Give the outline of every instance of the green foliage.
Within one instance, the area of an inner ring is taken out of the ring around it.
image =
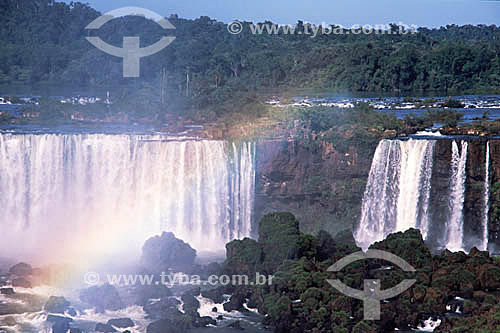
[[[493,26],[449,26],[437,29],[420,28],[417,34],[396,35],[392,34],[326,35],[313,38],[305,34],[252,34],[246,21],[244,31],[239,35],[228,34],[226,25],[204,16],[194,20],[181,19],[175,15],[168,19],[175,27],[176,41],[159,53],[141,60],[141,80],[123,79],[121,59],[111,57],[92,46],[85,38],[89,34],[85,27],[101,14],[88,5],[78,2],[55,2],[51,0],[29,1],[3,0],[0,11],[3,20],[0,29],[0,84],[14,84],[61,83],[74,86],[127,86],[139,90],[145,88],[159,100],[161,94],[167,102],[160,107],[162,112],[207,120],[225,114],[262,115],[265,110],[262,104],[251,102],[256,91],[275,89],[288,91],[292,88],[322,88],[341,92],[368,91],[374,92],[423,91],[491,92],[498,89],[500,82],[500,62],[498,56],[500,41],[500,28]],[[123,36],[141,36],[141,44],[152,45],[165,33],[158,25],[139,17],[126,17],[113,20],[99,30],[99,36],[111,44],[120,46]],[[320,118],[312,120],[312,128],[326,128],[330,120]],[[305,29],[303,22],[298,22],[297,31]],[[388,128],[383,119],[378,119],[384,127]],[[165,84],[163,90],[161,86],[163,76]]]
[[[259,223],[259,242],[262,246],[264,255],[264,264],[266,271],[271,272],[286,259],[293,259],[298,257],[299,253],[301,236],[299,229],[299,222],[291,213],[283,212],[271,213],[264,216]]]
[[[439,122],[447,124],[448,123],[455,123],[455,124],[463,118],[464,114],[456,111],[455,110],[443,109],[428,109],[424,115],[423,117],[433,122]]]

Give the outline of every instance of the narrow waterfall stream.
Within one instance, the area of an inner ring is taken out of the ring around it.
[[[447,225],[447,239],[446,248],[452,251],[458,251],[463,249],[463,207],[465,196],[465,182],[466,178],[465,169],[466,165],[468,144],[467,141],[461,141],[461,149],[459,149],[457,142],[453,140],[452,145],[452,156],[451,165],[452,175],[450,181],[449,203],[450,215]]]
[[[398,231],[402,231],[412,227],[419,227],[425,234],[428,229],[428,210],[430,194],[430,180],[432,173],[433,152],[435,142],[430,140],[415,140],[411,139],[406,141],[394,140],[382,140],[379,144],[375,153],[362,205],[361,221],[355,233],[355,238],[359,246],[365,249],[374,242],[384,239],[388,234]]]

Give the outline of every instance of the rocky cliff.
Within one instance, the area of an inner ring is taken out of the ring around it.
[[[301,230],[312,233],[322,229],[334,234],[345,229],[350,229],[359,218],[361,203],[371,164],[373,154],[376,148],[376,143],[361,150],[355,147],[348,147],[347,152],[337,152],[331,144],[324,143],[312,146],[296,141],[260,141],[257,147],[256,189],[255,208],[257,221],[267,213],[277,211],[289,211],[299,218]]]
[[[298,141],[260,141],[257,146],[255,220],[259,221],[264,214],[276,211],[288,211],[297,216],[302,230],[308,233],[313,233],[323,229],[334,235],[341,230],[350,229],[359,220],[362,200],[376,145],[359,147],[351,146],[344,152],[338,152],[331,144],[323,143],[312,146]],[[464,247],[468,249],[480,243],[478,239],[482,236],[484,216],[484,198],[486,167],[486,156],[487,138],[469,139],[466,168],[465,199],[463,212],[464,220]],[[452,139],[442,139],[435,142],[430,207],[431,228],[428,240],[431,245],[443,244],[447,222],[449,218],[449,204],[451,149]],[[490,139],[490,173],[489,222],[488,228],[490,251],[500,252],[500,139]]]

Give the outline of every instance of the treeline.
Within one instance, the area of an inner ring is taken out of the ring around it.
[[[123,79],[122,74],[122,60],[106,54],[92,46],[84,37],[95,34],[112,45],[121,46],[123,36],[141,36],[141,47],[153,44],[166,34],[156,23],[137,17],[128,17],[111,21],[96,32],[85,30],[85,26],[101,14],[89,6],[78,2],[65,3],[48,0],[0,0],[0,84],[26,84],[53,83],[77,86],[132,86],[165,104],[166,111],[211,109],[217,114],[232,110],[234,103],[223,104],[238,96],[248,100],[248,92],[257,92],[270,88],[278,90],[301,88],[318,88],[335,90],[341,92],[376,92],[441,91],[451,93],[483,93],[500,91],[500,28],[493,26],[449,26],[436,29],[421,28],[417,34],[319,35],[312,39],[310,35],[262,34],[257,36],[251,33],[248,22],[244,24],[245,30],[239,35],[230,35],[225,24],[206,17],[188,21],[171,14],[169,20],[177,29],[166,33],[177,37],[176,41],[159,53],[141,60],[141,79]],[[305,25],[299,21],[296,29],[303,31]]]

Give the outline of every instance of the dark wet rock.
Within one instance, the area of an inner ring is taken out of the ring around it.
[[[171,289],[166,286],[162,284],[157,285],[153,284],[151,285],[135,285],[132,292],[135,297],[135,304],[143,306],[147,304],[150,299],[162,299],[167,297],[172,296]]]
[[[6,302],[0,302],[0,316],[5,315],[18,314],[30,312],[36,312],[41,311],[43,306],[46,301],[46,298],[38,295],[19,293],[12,295],[6,295],[7,299]]]
[[[8,317],[2,318],[4,319],[0,321],[0,326],[4,325],[10,327],[17,325],[17,322],[14,317],[10,316],[6,316]]]
[[[247,307],[253,309],[257,309],[259,306],[259,296],[256,294],[252,293],[249,298],[247,303]]]
[[[20,278],[16,278],[12,280],[12,286],[15,287],[28,288],[32,288],[32,285],[30,281],[25,278],[21,277]]]
[[[90,287],[81,291],[80,296],[81,301],[90,305],[96,308],[96,311],[101,313],[106,310],[110,310],[115,311],[123,308],[123,304],[117,290],[113,285],[106,284],[102,286],[96,286]]]
[[[117,330],[110,325],[109,324],[97,323],[95,327],[95,331],[97,332],[101,332],[108,333],[117,332]]]
[[[197,327],[206,327],[210,325],[212,325],[216,326],[217,324],[216,320],[215,320],[209,316],[203,316],[198,319],[198,322],[199,326]]]
[[[51,296],[47,302],[44,307],[44,310],[51,313],[59,313],[64,314],[65,311],[69,309],[71,303],[68,301],[63,297]]]
[[[49,314],[47,317],[47,322],[55,323],[58,322],[67,322],[69,323],[73,321],[73,319],[68,317],[56,315]]]
[[[120,328],[127,328],[135,326],[135,323],[129,318],[120,318],[116,319],[112,319],[107,322],[107,325],[111,325]]]
[[[78,315],[77,311],[72,307],[71,307],[67,309],[67,314],[74,317]]]
[[[213,289],[205,290],[201,291],[201,296],[202,296],[211,300],[215,303],[222,303],[225,301],[224,294],[224,288],[215,288]]]
[[[183,294],[186,295],[194,296],[195,297],[200,296],[201,292],[201,288],[200,287],[196,287],[191,289],[190,289],[184,292]]]
[[[185,271],[190,269],[194,265],[194,261],[196,256],[196,252],[190,245],[175,237],[173,233],[165,232],[160,236],[156,236],[147,240],[144,245],[142,251],[141,264],[147,269],[153,272],[166,272],[170,269],[178,271]]]
[[[183,303],[183,311],[187,314],[196,314],[200,306],[200,304],[198,300],[192,295],[189,292],[184,294],[180,297]]]
[[[335,144],[324,142],[313,148],[307,143],[302,141],[266,140],[257,143],[258,158],[256,168],[255,209],[257,222],[268,212],[285,211],[293,213],[300,222],[301,230],[310,232],[323,229],[333,235],[340,231],[349,227],[359,221],[362,200],[372,161],[373,155],[379,140],[375,140],[361,144],[350,143],[345,145],[345,140],[338,139],[343,149],[335,148]]]
[[[224,310],[229,312],[232,311],[246,311],[246,310],[243,305],[246,301],[246,299],[244,295],[238,294],[236,294],[231,296],[229,302],[227,302],[223,304]]]
[[[188,316],[179,315],[177,319],[162,319],[154,322],[148,325],[146,333],[179,333],[186,332],[191,325],[191,318]]]
[[[222,315],[218,315],[217,318],[217,320],[224,320],[224,316]]]
[[[73,320],[70,318],[62,316],[52,315],[49,314],[47,318],[48,322],[52,323],[52,332],[55,333],[67,333],[67,332],[70,328],[70,324]]]
[[[223,274],[223,270],[224,268],[222,264],[218,263],[210,263],[210,264],[202,266],[194,272],[197,274],[203,279],[208,279],[211,275],[219,276]]]
[[[52,326],[52,333],[67,333],[70,328],[69,322],[63,321],[57,321],[59,322],[55,322]]]
[[[9,271],[10,273],[15,275],[19,277],[25,277],[30,275],[33,273],[33,269],[29,264],[23,263],[18,263],[10,268]]]
[[[154,320],[157,319],[165,319],[167,314],[170,309],[177,311],[179,304],[180,306],[180,301],[173,297],[167,297],[169,298],[164,298],[157,301],[151,301],[143,307],[144,310],[148,317]]]
[[[15,293],[14,289],[12,288],[0,288],[0,294],[5,295],[14,295]]]
[[[241,323],[238,319],[238,321],[233,322],[226,326],[226,327],[238,330],[245,330],[241,327]]]

